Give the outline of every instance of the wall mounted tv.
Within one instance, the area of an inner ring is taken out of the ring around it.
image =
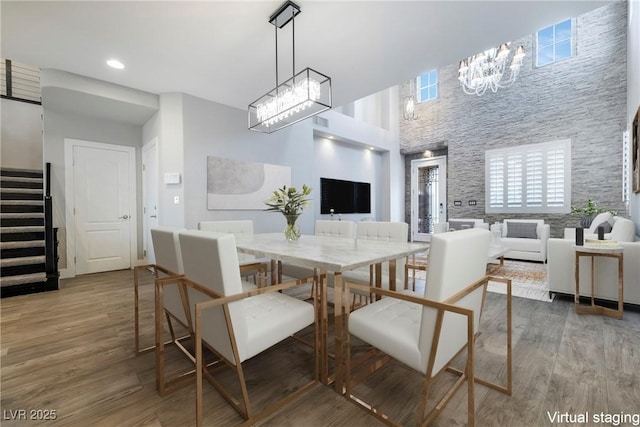
[[[358,213],[371,213],[371,187],[370,183],[355,182],[351,181],[326,178],[320,178],[321,188],[321,214],[331,214],[330,210],[333,209],[335,214]]]

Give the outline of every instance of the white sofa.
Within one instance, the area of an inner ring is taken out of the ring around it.
[[[451,218],[446,222],[435,223],[434,232],[438,233],[461,229],[468,228],[480,228],[488,230],[489,228],[489,224],[485,223],[483,219],[457,219]]]
[[[631,242],[635,241],[635,224],[629,219],[617,216],[613,216],[609,212],[602,213],[595,217],[589,229],[584,229],[584,239],[597,239],[597,227],[607,222],[611,228],[605,230],[604,239],[607,240],[614,240],[620,242]],[[575,228],[565,228],[564,233],[564,238],[575,242]]]
[[[509,250],[504,256],[505,258],[546,262],[547,258],[547,245],[550,235],[550,225],[544,223],[544,220],[524,219],[505,219],[503,223],[498,225],[498,230],[501,236],[500,244]],[[512,223],[511,230],[508,225]],[[492,225],[492,231],[496,228]]]
[[[584,238],[597,239],[597,228],[604,221],[609,221],[612,226],[612,230],[604,235],[605,239],[617,240],[623,248],[623,298],[626,303],[640,304],[640,243],[635,235],[635,224],[631,220],[605,213],[597,216],[592,223],[590,229],[585,230]],[[573,247],[575,243],[575,228],[565,228],[564,233],[564,239],[549,239],[548,246],[549,261],[548,266],[549,291],[571,295],[575,295],[575,253]],[[595,257],[595,297],[604,299],[617,301],[617,287],[618,267],[617,260],[611,258]],[[582,257],[580,261],[580,295],[591,296],[591,264],[589,258]]]
[[[548,280],[550,292],[556,292],[575,296],[575,252],[573,248],[576,240],[570,239],[561,239],[551,238],[548,243]],[[634,242],[619,242],[623,249],[623,300],[628,303],[640,304],[640,241]],[[618,265],[617,260],[612,258],[595,257],[595,297],[608,300],[617,301],[618,297],[617,293]],[[588,257],[580,257],[580,295],[591,296],[591,263]]]

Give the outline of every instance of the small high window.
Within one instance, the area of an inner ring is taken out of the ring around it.
[[[536,35],[536,65],[539,67],[561,61],[572,57],[573,47],[573,23],[571,18],[554,25],[539,30]]]
[[[438,95],[438,70],[432,70],[428,72],[421,74],[417,79],[417,84],[418,92],[417,96],[418,102],[422,102],[430,100],[436,99]]]

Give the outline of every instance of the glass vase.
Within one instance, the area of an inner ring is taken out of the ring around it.
[[[295,242],[300,238],[301,234],[300,228],[296,225],[296,221],[299,215],[285,215],[286,220],[287,224],[284,233],[286,240],[291,242]]]

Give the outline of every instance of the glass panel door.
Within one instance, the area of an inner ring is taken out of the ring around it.
[[[446,156],[432,158],[412,160],[411,165],[411,231],[413,241],[429,241],[437,223],[446,221]]]

